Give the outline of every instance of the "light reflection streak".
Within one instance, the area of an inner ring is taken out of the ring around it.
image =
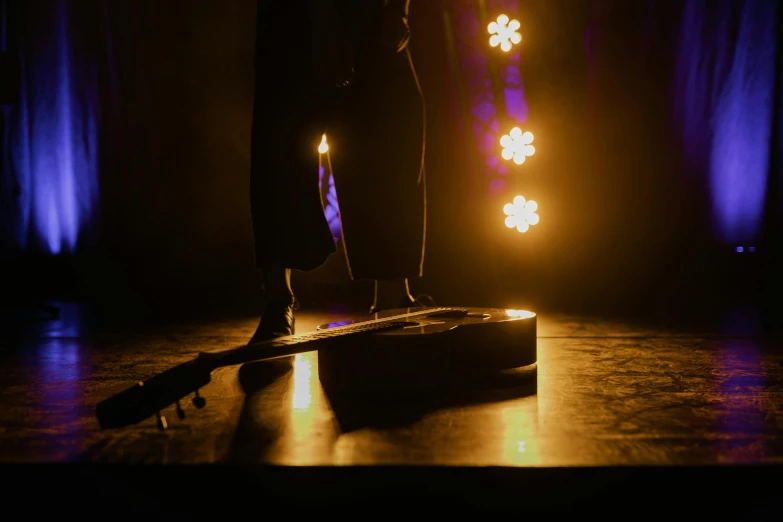
[[[283,444],[280,454],[285,456],[285,461],[295,464],[309,464],[323,459],[330,460],[332,441],[336,435],[332,420],[331,410],[326,402],[318,377],[317,366],[317,351],[295,355],[293,370],[289,388],[291,404],[290,414],[279,438]]]
[[[54,438],[59,443],[51,446],[52,453],[46,457],[65,461],[73,456],[68,448],[72,446],[72,442],[86,437],[84,419],[85,414],[84,403],[84,383],[82,379],[90,373],[85,364],[89,362],[82,352],[83,347],[78,340],[67,340],[52,338],[39,345],[34,353],[37,360],[34,386],[37,391],[35,394],[37,405],[31,405],[31,412],[43,412],[36,420],[37,427],[45,431],[42,436]]]
[[[297,354],[294,361],[292,405],[295,412],[299,412],[307,410],[312,405],[312,391],[314,384],[314,380],[312,369],[312,357],[305,357],[312,354]]]
[[[752,308],[736,307],[726,311],[721,323],[721,333],[732,336],[743,335],[748,339],[726,339],[713,348],[712,365],[713,392],[717,405],[713,415],[718,447],[716,453],[719,461],[735,463],[754,462],[765,453],[765,441],[768,431],[766,422],[768,390],[764,356],[756,339],[762,330],[758,311]]]
[[[536,465],[540,463],[537,441],[537,418],[536,397],[514,401],[503,407],[499,413],[503,429],[503,444],[501,462],[505,465]]]
[[[721,402],[717,417],[716,430],[724,437],[720,437],[721,450],[718,455],[719,461],[738,462],[754,462],[765,453],[766,417],[766,377],[764,371],[764,360],[759,349],[753,342],[728,341],[717,350],[715,362],[714,377],[717,382],[717,392]]]
[[[52,384],[56,385],[74,383],[78,382],[81,374],[79,364],[81,360],[79,348],[75,342],[62,340],[54,338],[41,345],[38,351],[38,355],[41,371],[39,375],[40,383],[46,385]],[[58,392],[50,396],[57,403],[64,397],[73,396],[73,386],[58,387]]]

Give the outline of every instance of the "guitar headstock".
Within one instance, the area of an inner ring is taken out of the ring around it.
[[[146,381],[140,382],[121,392],[99,403],[96,407],[96,416],[101,429],[111,429],[124,427],[135,424],[153,416],[157,419],[158,429],[165,430],[168,426],[167,420],[161,413],[165,408],[175,404],[178,419],[185,419],[185,413],[181,406],[180,401],[193,393],[192,403],[197,408],[203,408],[207,402],[199,393],[199,389],[209,383],[212,366],[198,358],[177,366]]]
[[[169,424],[160,411],[175,404],[177,417],[185,419],[185,413],[179,401],[193,393],[193,403],[196,408],[203,408],[207,402],[197,391],[210,382],[211,371],[219,367],[285,356],[314,349],[323,343],[344,335],[365,335],[403,329],[408,326],[417,326],[416,318],[431,314],[445,314],[450,317],[463,317],[468,311],[442,308],[408,313],[381,320],[373,320],[337,327],[332,330],[311,332],[305,334],[282,337],[250,344],[222,352],[202,353],[195,359],[179,365],[149,379],[138,383],[96,405],[96,416],[102,429],[120,428],[138,423],[155,415],[159,429],[165,430]]]

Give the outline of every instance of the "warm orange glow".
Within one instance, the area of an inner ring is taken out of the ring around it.
[[[536,402],[533,398],[529,398],[504,404],[499,413],[503,428],[502,447],[502,453],[501,458],[504,465],[535,465],[540,463],[540,456],[538,448]]]
[[[524,310],[507,309],[505,314],[509,317],[514,318],[529,318],[534,316],[535,314],[532,312]]]
[[[319,404],[322,400],[317,400],[322,392],[319,387],[317,372],[317,352],[310,352],[295,355],[291,381],[292,405],[290,423],[287,437],[295,447],[294,453],[297,459],[307,460],[313,458],[313,452],[317,447],[314,440],[314,433],[316,429],[316,419],[320,409]]]
[[[488,26],[488,32],[491,34],[489,42],[491,47],[495,47],[499,46],[505,52],[510,51],[513,45],[521,43],[522,38],[521,34],[516,30],[520,28],[520,22],[516,20],[510,20],[506,14],[500,14],[496,21],[491,22]]]
[[[312,403],[312,391],[316,380],[312,370],[312,357],[305,357],[306,354],[297,354],[294,359],[293,380],[293,397],[292,404],[294,411],[303,411],[308,409]]]
[[[534,137],[532,133],[528,131],[523,133],[519,127],[514,127],[509,134],[501,137],[500,144],[503,148],[501,155],[506,160],[513,160],[516,164],[520,165],[525,162],[526,157],[532,156],[535,152],[535,148],[532,144]]]
[[[503,210],[506,215],[505,223],[508,228],[516,228],[520,233],[524,233],[528,231],[530,227],[536,225],[539,221],[539,217],[536,211],[538,208],[537,202],[530,200],[526,201],[524,197],[520,195],[515,197],[512,203],[508,203],[504,206]]]
[[[269,462],[300,465],[298,464],[328,463],[331,459],[331,449],[339,433],[336,432],[334,419],[318,379],[318,367],[317,352],[308,352],[295,355],[292,372],[284,377],[287,382],[287,398],[290,405],[278,405],[275,399],[268,397],[259,405],[258,422],[279,434],[277,441],[269,449],[265,457]],[[270,392],[270,396],[278,397],[275,392]]]
[[[322,134],[322,139],[318,147],[318,151],[320,154],[324,154],[328,152],[329,148],[329,147],[326,140],[326,134]]]

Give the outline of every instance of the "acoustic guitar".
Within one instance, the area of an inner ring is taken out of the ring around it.
[[[179,419],[186,417],[179,401],[193,393],[193,406],[203,408],[207,401],[198,391],[210,382],[211,372],[217,368],[282,357],[317,350],[322,381],[326,375],[330,380],[347,382],[358,375],[367,382],[380,382],[392,375],[403,381],[432,372],[462,376],[477,371],[501,371],[534,366],[536,362],[536,314],[528,311],[488,308],[430,307],[390,311],[365,321],[324,325],[314,332],[293,335],[241,346],[225,351],[200,353],[196,358],[136,384],[121,392],[100,402],[96,407],[96,416],[101,429],[114,429],[136,424],[155,415],[159,429],[166,429],[167,422],[161,411],[174,404]]]

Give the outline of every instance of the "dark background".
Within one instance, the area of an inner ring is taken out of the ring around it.
[[[467,110],[461,103],[445,37],[443,12],[452,2],[412,0],[412,51],[427,102],[428,235],[424,278],[411,282],[413,293],[427,292],[440,304],[487,305],[588,313],[687,312],[712,309],[710,305],[741,296],[761,302],[777,296],[777,200],[774,196],[757,256],[735,256],[734,245],[719,241],[710,230],[703,168],[686,163],[672,123],[674,43],[680,30],[682,1],[531,0],[518,2],[524,45],[522,72],[530,117],[536,128],[535,187],[542,222],[523,236],[505,228],[498,208],[482,191],[481,160],[471,142]],[[189,317],[213,313],[258,313],[261,304],[260,275],[254,267],[248,195],[250,118],[252,103],[256,0],[209,1],[205,0],[82,1],[66,3],[86,61],[95,63],[100,102],[100,210],[75,254],[48,256],[32,246],[22,251],[6,241],[3,249],[7,295],[21,288],[21,294],[85,299],[111,310]],[[340,254],[316,272],[294,274],[294,288],[306,307],[343,301],[369,305],[373,291],[369,283],[349,282]],[[35,35],[44,31],[48,1],[6,2],[18,15],[9,35],[29,44],[22,53],[26,60],[36,59]],[[601,11],[593,64],[588,63],[584,35]],[[274,82],[274,71],[261,81]],[[776,154],[771,172],[779,171]],[[4,202],[13,197],[5,187]]]

